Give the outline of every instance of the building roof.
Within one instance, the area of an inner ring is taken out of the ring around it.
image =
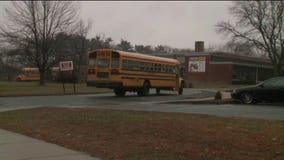
[[[210,56],[211,58],[210,63],[213,64],[230,64],[242,66],[258,67],[267,68],[272,68],[271,62],[270,59],[266,58],[256,57],[244,55],[242,55],[226,52],[188,52],[190,53],[176,54],[158,54],[158,56],[170,57],[174,57],[179,59],[181,59],[177,57],[196,56]]]
[[[203,55],[218,56],[222,57],[238,59],[245,60],[256,61],[261,62],[270,63],[270,59],[266,58],[257,57],[244,55],[237,54],[226,52],[219,52],[215,51],[217,52],[193,52],[178,54],[171,54],[167,53],[163,54],[153,54],[157,56],[168,57],[172,57],[177,56],[175,57],[188,56],[196,56]]]
[[[237,54],[226,52],[194,52],[186,54],[186,56],[193,55],[204,55],[217,56],[227,58],[237,59],[249,61],[254,61],[267,63],[271,63],[270,60],[271,59],[258,57],[243,55]]]

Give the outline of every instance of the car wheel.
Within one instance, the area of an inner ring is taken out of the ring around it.
[[[253,104],[254,102],[254,98],[252,94],[245,92],[241,94],[241,99],[242,103],[247,104]]]

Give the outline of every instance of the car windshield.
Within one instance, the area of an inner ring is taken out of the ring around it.
[[[282,86],[283,88],[284,84],[284,78],[280,77],[276,77],[278,78],[273,78],[268,80],[263,83],[264,86],[269,87],[275,87]]]

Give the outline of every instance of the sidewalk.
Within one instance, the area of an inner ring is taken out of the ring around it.
[[[94,158],[84,153],[73,151],[59,146],[54,144],[48,143],[35,139],[22,135],[4,130],[0,129],[0,160],[100,160],[96,158]]]

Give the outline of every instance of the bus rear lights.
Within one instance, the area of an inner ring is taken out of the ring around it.
[[[119,74],[119,70],[117,69],[112,69],[111,72],[111,74],[115,74],[113,75],[118,74]]]
[[[88,74],[95,74],[95,69],[88,69]]]

